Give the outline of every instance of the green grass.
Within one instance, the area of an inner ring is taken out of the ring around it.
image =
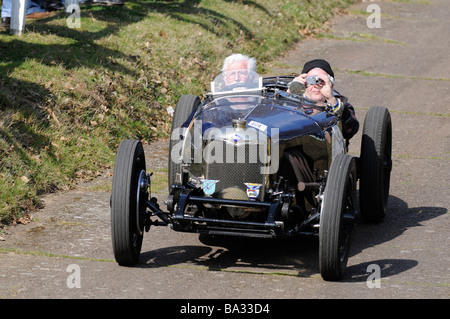
[[[126,1],[124,6],[82,6],[80,29],[71,29],[66,25],[67,16],[61,12],[49,18],[27,22],[26,31],[22,36],[11,36],[6,31],[0,32],[0,222],[10,223],[39,205],[39,195],[59,189],[72,188],[78,180],[92,178],[101,171],[112,167],[117,146],[123,138],[137,138],[145,141],[168,136],[171,124],[166,108],[174,105],[182,94],[203,94],[209,83],[219,71],[224,58],[235,51],[257,57],[259,73],[266,73],[279,54],[301,39],[302,30],[318,32],[330,17],[357,0],[301,0],[297,1],[277,0],[195,0],[143,1]]]

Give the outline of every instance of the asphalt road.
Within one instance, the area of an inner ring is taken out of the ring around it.
[[[107,174],[70,192],[51,194],[44,197],[46,207],[33,215],[33,222],[11,228],[0,243],[0,298],[125,298],[230,299],[375,298],[431,298],[448,299],[450,295],[449,211],[450,203],[450,54],[450,2],[446,0],[412,1],[406,2],[376,2],[382,14],[380,28],[369,28],[366,22],[369,16],[360,14],[336,17],[329,32],[332,37],[302,41],[275,64],[269,75],[298,73],[305,61],[319,57],[327,59],[335,70],[336,88],[350,99],[362,124],[369,106],[384,105],[391,111],[393,126],[393,166],[388,214],[383,222],[375,225],[359,221],[355,231],[346,276],[341,282],[324,282],[318,272],[318,242],[314,239],[278,241],[237,239],[206,241],[197,234],[177,233],[166,227],[153,227],[145,234],[140,265],[130,268],[118,266],[113,259],[110,230],[109,192],[103,191],[113,179]],[[146,147],[147,165],[155,169],[167,168],[168,141],[158,141]],[[361,135],[361,131],[351,140],[350,153],[358,157]],[[379,286],[369,280],[378,270],[380,275]],[[369,3],[361,3],[353,7],[365,12]],[[156,194],[162,204],[167,194]],[[170,311],[179,312],[181,306]]]

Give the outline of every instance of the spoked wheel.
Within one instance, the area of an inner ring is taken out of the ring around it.
[[[365,118],[361,146],[360,169],[360,202],[361,216],[365,221],[374,222],[380,222],[386,215],[387,204],[389,195],[390,178],[392,167],[392,129],[391,118],[388,110],[384,107],[377,106],[370,108]]]
[[[145,203],[148,198],[148,194],[146,186],[147,181],[145,159],[142,143],[138,140],[123,140],[119,146],[116,158],[111,199],[111,225],[113,249],[116,261],[121,265],[126,266],[131,266],[138,263],[142,244],[145,219]]]
[[[319,265],[321,274],[324,280],[334,281],[342,279],[347,265],[350,243],[350,239],[355,221],[355,205],[357,173],[355,158],[347,154],[338,154],[333,160],[330,169],[324,194],[324,199],[321,211],[319,234]]]

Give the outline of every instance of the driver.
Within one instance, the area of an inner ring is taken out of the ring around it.
[[[336,91],[334,89],[334,73],[330,65],[326,60],[320,59],[317,59],[306,62],[302,70],[302,74],[294,78],[293,81],[297,81],[302,83],[307,87],[304,94],[307,98],[328,103],[334,112],[341,113],[343,136],[347,141],[356,134],[359,128],[359,122],[356,117],[354,108],[348,101],[347,97],[341,95]],[[315,82],[315,84],[307,84],[313,82]]]
[[[223,65],[222,71],[224,74],[224,81],[227,86],[231,85],[235,83],[245,83],[251,80],[249,77],[251,71],[256,72],[256,58],[251,58],[246,55],[240,54],[232,54],[225,59]]]

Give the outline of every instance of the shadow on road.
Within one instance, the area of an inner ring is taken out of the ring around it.
[[[365,282],[372,271],[368,271],[368,267],[371,265],[376,265],[380,267],[380,272],[381,278],[385,278],[391,276],[399,274],[413,268],[418,265],[418,261],[414,260],[404,259],[383,259],[381,260],[375,260],[354,265],[350,266],[346,269],[346,275],[343,281],[350,282]]]
[[[212,271],[237,269],[250,272],[281,273],[303,277],[307,277],[317,274],[319,270],[318,251],[319,246],[317,237],[305,237],[289,239],[263,239],[199,235],[199,245],[172,246],[142,253],[140,267],[161,267],[188,263],[207,268]],[[361,253],[365,249],[391,241],[412,227],[421,226],[422,222],[438,217],[446,213],[447,209],[439,207],[421,207],[409,208],[406,202],[394,196],[390,196],[388,213],[383,222],[375,224],[366,223],[360,220],[355,228],[350,255],[350,258]],[[368,260],[362,263],[348,267],[344,281],[365,281],[370,274],[367,270],[368,265],[375,264],[380,267],[383,278],[399,274],[417,266],[418,262],[414,260],[402,259],[381,259],[379,260]]]
[[[308,237],[285,240],[247,238],[199,235],[200,242],[208,246],[194,246],[174,246],[141,253],[141,260],[140,267],[160,267],[177,265],[186,263],[207,268],[212,271],[238,269],[244,271],[255,272],[294,273],[299,276],[306,277],[317,273],[318,263],[318,242],[317,238]]]
[[[388,211],[386,216],[381,223],[366,223],[360,220],[355,229],[351,255],[356,255],[366,248],[382,244],[390,241],[400,236],[407,230],[413,227],[422,226],[422,223],[438,217],[447,213],[447,209],[443,207],[408,207],[407,203],[401,199],[391,195],[389,198]]]
[[[387,215],[381,223],[372,224],[363,222],[361,219],[355,228],[353,236],[350,257],[360,254],[365,249],[387,243],[402,235],[407,230],[413,227],[420,227],[424,222],[438,217],[447,213],[447,209],[442,207],[415,207],[409,208],[407,203],[401,199],[391,195],[389,198],[389,203]],[[383,278],[399,274],[413,268],[418,265],[418,261],[405,259],[382,259],[380,260],[373,260],[348,267],[346,273],[346,279],[350,281],[365,281],[368,276],[367,267],[372,264],[378,265],[381,270],[381,274]],[[411,243],[411,247],[415,245],[420,246],[420,242]]]

